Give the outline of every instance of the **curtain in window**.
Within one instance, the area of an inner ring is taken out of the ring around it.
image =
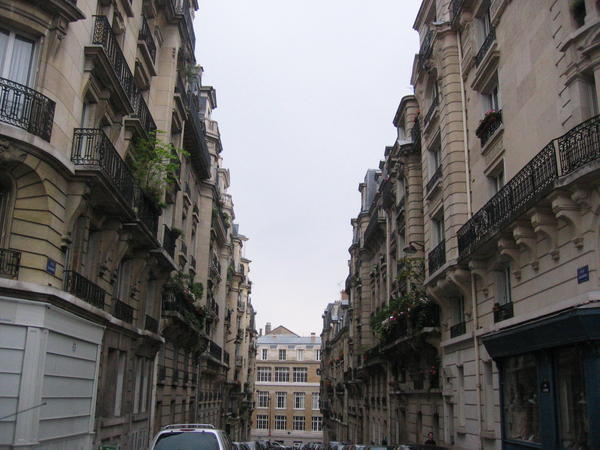
[[[12,56],[9,71],[9,79],[22,84],[27,85],[29,81],[33,55],[33,42],[19,36],[16,36],[14,42]]]

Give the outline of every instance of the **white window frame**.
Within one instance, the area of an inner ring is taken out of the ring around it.
[[[312,419],[312,426],[311,428],[313,432],[317,431],[318,432],[322,431],[323,425],[323,420],[322,416],[313,416]]]
[[[275,367],[275,382],[289,382],[289,368],[287,367]]]
[[[271,380],[271,368],[269,367],[257,367],[257,381],[262,382],[270,382]]]
[[[256,417],[257,421],[256,422],[256,428],[259,429],[264,430],[268,429],[268,415],[266,414],[258,414]]]
[[[286,349],[279,349],[278,354],[278,359],[282,361],[286,360],[286,358],[287,354]]]
[[[268,358],[268,349],[264,348],[261,351],[262,360],[267,360]]]
[[[320,361],[321,359],[321,349],[316,349],[315,352],[315,360]]]
[[[287,416],[283,415],[276,415],[275,418],[275,429],[278,430],[286,430],[287,428]]]
[[[294,409],[303,410],[305,409],[305,401],[306,393],[304,392],[294,392]]]
[[[294,367],[293,370],[293,382],[296,383],[307,383],[308,381],[308,369],[304,367]]]
[[[306,421],[305,416],[293,416],[293,425],[292,429],[296,431],[305,431],[306,425]]]
[[[277,392],[276,393],[276,400],[275,409],[286,409],[287,407],[287,392],[279,391]]]
[[[269,392],[267,391],[259,391],[257,396],[258,400],[257,405],[258,408],[268,408],[269,404]]]
[[[38,66],[39,48],[38,41],[30,36],[20,32],[16,32],[9,28],[0,27],[1,32],[8,34],[8,38],[6,50],[3,61],[0,61],[0,77],[22,84],[29,87],[33,87],[33,83]],[[32,48],[29,71],[27,75],[27,79],[25,83],[12,79],[10,75],[11,62],[13,55],[17,36],[24,41],[28,41],[32,44]]]
[[[511,280],[511,269],[509,263],[497,272],[496,283],[497,281],[496,292],[496,302],[501,305],[508,304],[512,302],[512,296],[511,289],[512,291]]]
[[[296,352],[296,360],[299,361],[303,361],[304,359],[304,349],[297,349]]]
[[[320,410],[320,393],[318,392],[313,392],[312,395],[312,410]]]

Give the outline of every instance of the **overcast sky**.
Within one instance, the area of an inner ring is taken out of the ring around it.
[[[350,219],[359,213],[360,199],[357,189],[367,169],[377,167],[386,146],[394,143],[395,131],[391,122],[402,96],[412,93],[410,76],[414,55],[418,50],[418,34],[411,29],[421,0],[200,0],[200,8],[195,19],[197,60],[204,68],[203,84],[216,87],[218,106],[213,118],[219,122],[223,146],[224,165],[231,171],[231,189],[239,231],[250,239],[246,245],[246,257],[252,260],[250,276],[253,282],[252,302],[257,312],[257,327],[284,325],[299,334],[321,333],[323,308],[338,298],[348,272],[348,250],[352,237]]]

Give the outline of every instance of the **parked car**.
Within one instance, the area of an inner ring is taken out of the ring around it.
[[[214,425],[208,424],[173,424],[164,427],[158,432],[153,441],[150,450],[196,450],[200,448],[203,450],[234,450],[234,446],[229,436],[222,430],[215,429]]]
[[[249,446],[246,443],[242,442],[233,442],[233,444],[236,450],[250,450]]]
[[[263,450],[263,446],[262,448],[259,443],[255,441],[246,441],[248,442],[243,442],[248,448],[250,450]]]
[[[395,450],[451,450],[447,447],[437,446],[436,445],[416,444],[401,444],[395,448],[397,449]]]

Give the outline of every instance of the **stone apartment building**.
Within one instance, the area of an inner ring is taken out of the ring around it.
[[[220,134],[210,114],[216,106],[215,89],[202,85],[202,70],[195,60],[194,14],[198,6],[196,0],[52,0],[46,1],[0,0],[0,354],[0,410],[5,417],[0,424],[1,448],[97,448],[100,444],[126,449],[145,449],[154,431],[164,423],[205,420],[243,436],[249,427],[237,418],[246,417],[229,397],[243,398],[245,384],[228,386],[228,378],[252,385],[255,332],[246,259],[244,288],[239,301],[247,306],[242,320],[225,326],[230,292],[240,288],[227,276],[243,240],[234,223],[233,201],[227,192],[229,173],[222,167]],[[241,371],[233,365],[226,350],[227,334],[239,335],[239,327],[244,334],[239,352],[246,359]]]
[[[424,0],[414,25],[420,36],[419,54],[414,58],[412,80],[416,95],[403,98],[394,120],[399,139],[387,149],[379,171],[370,171],[361,189],[364,207],[353,223],[355,231],[347,288],[350,297],[347,307],[350,369],[332,382],[342,382],[350,405],[352,389],[368,393],[378,374],[362,369],[372,363],[387,369],[373,400],[363,393],[366,422],[380,423],[386,410],[392,420],[370,431],[353,426],[351,406],[346,413],[333,403],[325,415],[326,436],[337,436],[346,427],[359,430],[355,442],[387,438],[388,442],[423,441],[425,433],[432,431],[437,442],[459,448],[597,448],[600,444],[598,404],[599,365],[598,340],[598,164],[600,149],[597,100],[599,7],[596,1]],[[408,283],[408,292],[425,293],[422,303],[439,312],[427,326],[415,327],[414,296],[401,293]],[[402,344],[417,338],[428,349],[417,358]],[[411,277],[405,266],[423,263],[423,277]],[[391,351],[398,353],[398,372],[385,356]],[[408,303],[412,306],[406,326],[401,318]],[[377,227],[384,228],[378,244],[371,235]],[[405,336],[390,347],[387,342],[399,333]],[[373,300],[383,288],[383,303]],[[324,353],[324,367],[331,355]]]
[[[257,338],[256,376],[254,398],[255,409],[252,415],[252,439],[276,441],[290,446],[306,442],[323,442],[323,418],[320,411],[320,379],[321,339],[313,333],[309,336],[299,336],[281,325],[271,331],[271,324],[267,322],[264,335]]]

